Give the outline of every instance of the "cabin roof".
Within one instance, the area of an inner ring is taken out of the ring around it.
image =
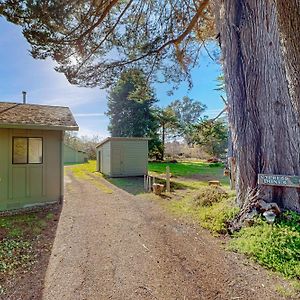
[[[77,131],[79,129],[77,124],[72,113],[68,107],[43,105],[31,104],[15,103],[11,102],[0,102],[0,128],[21,128],[34,129],[73,130]]]

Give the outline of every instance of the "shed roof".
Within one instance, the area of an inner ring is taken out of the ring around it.
[[[0,128],[18,128],[60,130],[79,130],[78,126],[69,108],[68,107],[56,106],[41,105],[33,104],[27,104],[7,102],[0,102]]]
[[[146,141],[151,140],[150,138],[138,137],[109,137],[105,139],[99,143],[96,147],[97,148],[101,146],[110,141]]]

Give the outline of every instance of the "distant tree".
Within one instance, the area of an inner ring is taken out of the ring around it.
[[[75,149],[76,150],[83,150],[83,144],[79,137],[77,132],[70,132],[66,131],[64,137],[64,144],[65,144]]]
[[[178,120],[178,125],[177,130],[179,135],[182,136],[185,141],[189,146],[193,143],[194,125],[198,123],[200,119],[201,114],[206,110],[206,106],[199,101],[194,100],[186,96],[180,100],[176,100],[172,102],[168,107],[173,110]]]
[[[178,119],[174,110],[170,107],[165,107],[167,108],[158,108],[156,111],[155,115],[159,124],[161,130],[161,134],[162,138],[161,137],[162,144],[161,157],[162,161],[164,159],[165,147],[166,136],[168,132],[168,131],[173,130],[173,131],[178,128]]]
[[[118,82],[112,88],[109,94],[108,101],[108,109],[107,114],[110,119],[110,123],[108,129],[113,137],[148,137],[152,139],[149,144],[149,149],[150,151],[154,150],[154,147],[158,147],[158,142],[159,140],[157,131],[159,126],[157,120],[154,115],[154,105],[157,101],[154,96],[154,93],[141,70],[133,69],[122,73]]]
[[[91,136],[93,137],[86,136],[82,136],[80,139],[82,142],[84,146],[83,149],[88,155],[89,159],[94,160],[96,159],[96,147],[100,142],[101,138],[97,136]]]
[[[225,122],[221,120],[217,120],[213,121],[205,118],[198,124],[194,126],[195,129],[193,138],[193,142],[198,145],[202,146],[205,151],[212,156],[218,157],[226,153],[228,142],[228,128]]]
[[[149,157],[158,160],[163,160],[163,154],[164,150],[162,142],[159,137],[157,133],[157,131],[155,134],[151,135],[150,134],[151,138],[149,141]]]

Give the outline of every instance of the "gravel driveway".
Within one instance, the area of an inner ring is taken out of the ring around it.
[[[77,299],[95,299],[99,300],[114,299],[118,300],[153,299],[171,300],[176,299],[282,299],[274,292],[277,279],[271,278],[265,270],[250,263],[239,255],[223,250],[222,241],[213,237],[205,231],[175,219],[164,211],[157,202],[141,197],[133,196],[101,179],[102,183],[111,187],[115,191],[111,194],[104,193],[90,182],[76,179],[70,173],[66,191],[65,200],[47,272],[43,296],[44,300]]]

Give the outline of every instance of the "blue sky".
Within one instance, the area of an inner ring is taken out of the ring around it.
[[[98,88],[87,88],[77,87],[70,84],[63,75],[54,71],[55,62],[48,60],[36,60],[31,57],[29,52],[30,46],[22,35],[20,28],[14,25],[9,23],[4,19],[0,17],[0,56],[1,58],[0,69],[1,78],[0,83],[0,101],[22,102],[22,90],[27,91],[27,97],[28,103],[70,106],[73,113],[80,128],[79,135],[87,135],[91,136],[96,135],[103,138],[109,135],[107,128],[109,120],[104,114],[107,108],[107,92]],[[220,72],[220,67],[212,61],[207,55],[203,54],[200,61],[200,66],[192,72],[193,82],[193,88],[189,91],[186,83],[182,83],[179,89],[175,91],[171,97],[166,94],[172,88],[166,84],[155,84],[154,86],[159,105],[164,106],[168,105],[172,100],[181,98],[186,95],[207,105],[206,115],[214,116],[224,107],[218,92],[213,89],[216,87],[216,78]]]

